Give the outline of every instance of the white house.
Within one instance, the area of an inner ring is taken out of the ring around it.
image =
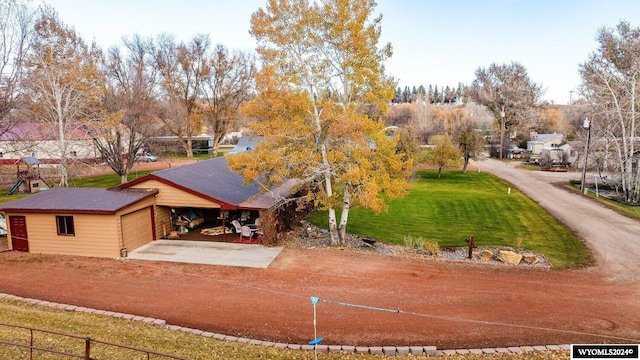
[[[540,155],[543,148],[556,148],[561,146],[564,142],[564,134],[542,134],[532,133],[531,140],[527,142],[527,151],[531,153],[531,154]]]
[[[0,158],[3,163],[12,163],[19,159],[27,157],[34,157],[38,159],[43,163],[57,163],[61,157],[61,143],[53,129],[44,124],[32,123],[21,123],[15,124],[3,130],[0,136]],[[102,157],[89,131],[85,126],[79,125],[67,134],[66,145],[66,157],[71,159],[86,160],[92,160]]]

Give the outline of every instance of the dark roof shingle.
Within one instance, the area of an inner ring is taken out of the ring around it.
[[[3,204],[0,208],[1,211],[38,212],[54,212],[87,213],[112,214],[121,209],[147,197],[157,194],[158,190],[148,189],[127,189],[123,190],[115,189],[87,188],[53,188],[13,201]]]

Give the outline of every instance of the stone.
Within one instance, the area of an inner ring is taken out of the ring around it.
[[[507,264],[518,265],[522,259],[522,255],[513,251],[501,250],[498,251],[497,258],[502,262]]]
[[[488,261],[493,260],[494,256],[493,252],[492,252],[488,250],[483,250],[480,254],[480,259],[484,261]]]
[[[523,261],[528,264],[531,265],[537,264],[540,261],[537,255],[528,254],[523,256]]]

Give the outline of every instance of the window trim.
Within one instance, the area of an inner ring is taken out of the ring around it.
[[[74,217],[69,215],[56,215],[56,221],[57,235],[62,236],[75,236],[75,228]]]

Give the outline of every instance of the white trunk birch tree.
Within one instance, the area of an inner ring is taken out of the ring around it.
[[[384,74],[384,60],[391,55],[391,45],[377,47],[381,31],[381,16],[372,18],[376,2],[370,0],[325,0],[312,3],[305,0],[273,0],[252,15],[251,32],[258,42],[258,52],[262,61],[262,67],[256,78],[259,96],[244,107],[245,113],[259,120],[252,129],[265,140],[249,153],[241,154],[230,158],[230,166],[241,172],[247,181],[259,181],[267,188],[288,178],[296,178],[308,181],[319,189],[311,200],[328,211],[328,221],[332,244],[339,245],[344,243],[350,208],[360,205],[380,212],[384,207],[381,193],[391,197],[403,196],[409,188],[407,178],[412,165],[396,152],[395,144],[384,133],[381,118],[394,93],[394,82]],[[337,208],[343,210],[338,221]]]
[[[638,203],[640,199],[640,156],[638,152],[640,137],[638,120],[640,95],[640,28],[632,28],[628,22],[620,22],[615,29],[600,29],[597,38],[600,47],[591,54],[589,60],[579,67],[582,79],[581,92],[592,106],[591,125],[595,142],[604,141],[608,147],[613,147],[613,155],[617,161],[617,173],[620,177],[624,199],[630,203]]]

